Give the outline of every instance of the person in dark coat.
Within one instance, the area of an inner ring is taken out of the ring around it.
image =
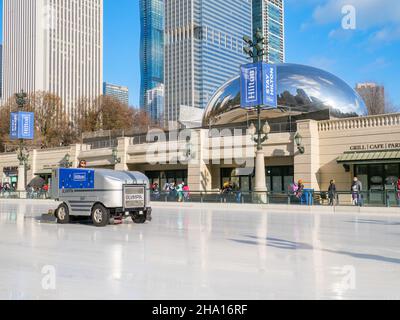
[[[330,185],[328,189],[329,204],[330,206],[334,206],[335,205],[336,195],[337,190],[336,185],[334,180],[331,180],[330,183]]]
[[[353,204],[356,206],[362,206],[362,193],[361,195],[362,189],[362,185],[361,181],[359,181],[357,177],[355,177],[351,188]]]

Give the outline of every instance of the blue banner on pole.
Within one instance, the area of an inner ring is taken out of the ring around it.
[[[248,64],[241,67],[241,108],[252,108],[260,105],[264,108],[277,108],[277,70],[276,66],[262,62]]]
[[[244,108],[251,108],[262,104],[262,92],[260,92],[262,78],[261,80],[261,67],[262,67],[261,63],[252,63],[254,64],[249,64],[241,66],[241,106]]]
[[[13,140],[19,139],[18,138],[18,113],[11,113],[10,116],[10,139]]]
[[[267,64],[263,63],[263,105],[268,107],[277,108],[277,69],[275,65]]]
[[[30,112],[18,112],[16,113],[11,113],[10,118],[11,118],[10,125],[10,138],[13,140],[19,139],[26,140],[34,140],[34,113]]]

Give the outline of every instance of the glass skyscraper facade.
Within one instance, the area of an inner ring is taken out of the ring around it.
[[[257,29],[261,29],[265,38],[267,39],[268,43],[265,47],[267,54],[264,60],[270,63],[281,63],[285,62],[285,41],[284,18],[284,0],[253,0],[253,34]]]
[[[116,85],[104,82],[103,87],[103,95],[105,96],[109,96],[113,97],[117,99],[121,102],[127,105],[129,105],[129,91],[128,87]]]
[[[141,86],[140,105],[143,110],[148,112],[153,119],[154,117],[150,113],[147,96],[148,98],[147,92],[159,86],[164,83],[164,0],[140,0],[141,24],[141,52],[140,56],[141,60]]]
[[[242,39],[244,35],[250,36],[252,32],[251,0],[232,0],[228,1],[212,0],[167,0],[166,5],[166,18],[165,77],[165,117],[168,122],[175,122],[179,120],[179,111],[181,106],[187,106],[201,108],[205,108],[216,90],[225,82],[238,74],[240,65],[249,62],[243,51],[244,43]]]
[[[149,114],[153,123],[157,123],[161,120],[162,120],[164,109],[164,86],[165,85],[161,84],[159,86],[153,89],[147,91],[147,99]]]

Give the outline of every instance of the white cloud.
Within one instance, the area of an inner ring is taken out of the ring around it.
[[[385,43],[389,43],[393,41],[398,40],[400,39],[400,26],[395,27],[391,26],[387,27],[385,27],[373,33],[369,40],[373,44]]]
[[[353,30],[345,30],[341,28],[339,28],[331,30],[328,36],[331,39],[346,40],[350,40],[354,34],[356,32]]]
[[[314,67],[329,71],[330,69],[331,71],[336,63],[336,61],[335,60],[327,57],[321,56],[313,56],[308,60],[308,64]]]
[[[372,73],[386,68],[390,66],[391,64],[383,57],[378,57],[371,63],[361,68],[360,71],[364,73]]]

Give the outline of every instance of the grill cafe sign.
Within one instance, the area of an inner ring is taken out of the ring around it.
[[[400,149],[400,143],[382,143],[372,144],[374,143],[370,144],[358,145],[352,146],[350,147],[350,151],[370,151],[389,150]]]

